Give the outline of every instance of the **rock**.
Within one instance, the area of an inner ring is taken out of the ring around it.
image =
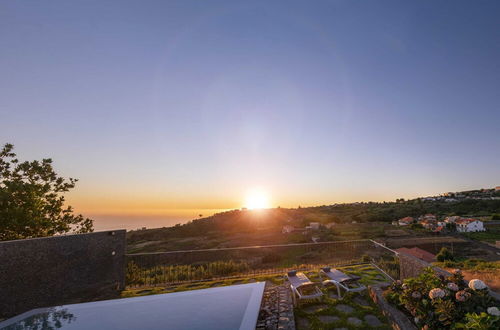
[[[354,308],[348,305],[340,304],[336,306],[335,305],[335,310],[336,309],[341,312],[348,314],[352,313],[354,310]]]
[[[382,323],[376,316],[369,314],[371,315],[366,315],[364,318],[365,322],[372,327],[376,327],[382,325]]]
[[[301,317],[299,317],[297,321],[297,329],[300,330],[305,329],[309,329],[309,326],[310,324],[308,319]]]
[[[321,322],[326,323],[332,323],[337,321],[341,319],[340,318],[336,316],[328,315],[321,315],[317,317]]]
[[[356,303],[363,306],[370,306],[369,302],[364,299],[364,298],[357,296],[352,300]]]
[[[359,319],[355,317],[349,317],[347,320],[347,322],[353,325],[358,326],[362,324],[362,321]]]

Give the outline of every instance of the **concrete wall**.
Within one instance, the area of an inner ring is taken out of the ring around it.
[[[0,242],[0,317],[6,317],[21,313],[34,308],[110,298],[116,297],[124,287],[124,278],[125,230],[118,230],[77,235],[71,235],[42,238]]]

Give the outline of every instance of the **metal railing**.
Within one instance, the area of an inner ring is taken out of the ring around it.
[[[396,252],[372,240],[353,240],[343,241],[260,246],[214,249],[126,254],[126,282],[129,287],[168,285],[201,281],[223,280],[229,278],[283,274],[292,269],[304,271],[318,269],[324,266],[342,266],[363,263],[372,263],[393,279],[399,278],[399,262]]]

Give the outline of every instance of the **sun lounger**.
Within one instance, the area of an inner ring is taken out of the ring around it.
[[[314,299],[319,298],[323,295],[322,291],[318,288],[316,283],[311,282],[304,273],[300,272],[298,273],[295,271],[291,271],[287,273],[287,278],[290,283],[290,287],[292,292],[293,303],[296,307],[301,300],[310,299]]]
[[[320,278],[326,277],[327,279],[322,282],[325,287],[328,284],[333,284],[336,286],[339,298],[342,298],[341,293],[341,288],[348,292],[360,292],[366,289],[367,287],[357,282],[362,278],[354,275],[348,275],[336,269],[331,269],[330,267],[326,267],[321,269],[319,274]]]

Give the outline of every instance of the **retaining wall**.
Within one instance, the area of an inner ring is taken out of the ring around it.
[[[6,317],[18,314],[34,308],[112,298],[117,296],[124,287],[124,280],[125,230],[92,233],[0,242],[0,317]]]

